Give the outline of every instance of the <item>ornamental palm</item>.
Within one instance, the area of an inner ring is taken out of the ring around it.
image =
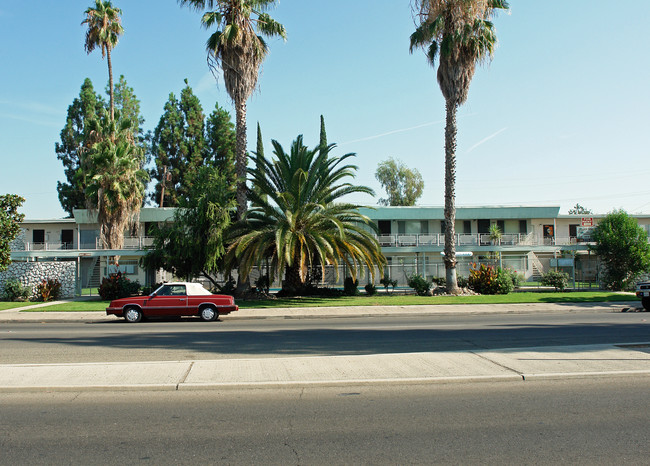
[[[85,50],[89,54],[97,47],[101,48],[102,56],[107,58],[109,77],[110,111],[110,117],[114,120],[114,89],[111,56],[111,50],[118,44],[119,36],[124,33],[123,27],[122,29],[120,15],[123,13],[121,9],[113,7],[110,1],[95,0],[95,7],[89,7],[85,12],[86,18],[81,24],[87,24],[88,28],[85,39]]]
[[[246,166],[247,168],[246,139],[246,102],[257,85],[259,69],[268,52],[268,47],[262,36],[257,35],[256,31],[267,37],[279,36],[286,39],[286,32],[284,26],[272,19],[266,11],[277,0],[179,0],[182,5],[188,4],[198,10],[209,9],[202,17],[202,23],[207,29],[215,26],[219,29],[211,35],[207,42],[208,62],[213,72],[219,66],[223,71],[225,87],[235,106],[236,116],[236,173],[238,178],[237,189],[237,219],[243,218],[247,209]]]
[[[358,167],[344,163],[355,154],[347,154],[341,157],[328,157],[335,145],[310,149],[303,145],[303,140],[301,135],[292,144],[290,153],[286,153],[278,141],[273,141],[275,160],[269,160],[259,155],[253,156],[257,167],[249,169],[252,184],[257,188],[251,192],[252,207],[245,220],[238,222],[233,229],[234,241],[228,251],[228,263],[234,263],[234,259],[238,258],[240,274],[246,277],[253,266],[262,264],[263,260],[269,259],[273,276],[286,270],[285,290],[296,292],[304,286],[309,267],[315,263],[320,264],[322,269],[327,265],[338,266],[341,262],[348,266],[353,276],[357,276],[360,266],[367,265],[374,277],[374,266],[378,266],[381,274],[385,260],[378,243],[372,233],[374,227],[369,218],[360,214],[357,205],[337,202],[343,196],[353,193],[373,193],[370,188],[351,184],[342,180],[353,176]]]
[[[497,9],[508,9],[508,3],[504,0],[414,0],[417,28],[410,38],[410,52],[419,47],[425,48],[428,61],[434,67],[436,57],[439,57],[437,79],[446,104],[445,153],[445,237],[444,258],[448,291],[457,295],[455,236],[455,211],[456,141],[457,129],[456,118],[457,108],[466,101],[470,84],[474,73],[476,64],[492,57],[497,41],[494,26],[490,19]]]
[[[149,178],[147,172],[141,168],[142,149],[134,143],[130,119],[120,120],[118,115],[119,126],[114,120],[110,120],[104,112],[101,118],[93,121],[90,135],[93,142],[91,148],[83,155],[82,166],[86,180],[86,198],[89,209],[97,211],[101,241],[106,249],[122,249],[124,240],[124,230],[135,222],[144,198],[146,185]]]

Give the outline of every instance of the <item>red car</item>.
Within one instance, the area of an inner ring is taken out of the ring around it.
[[[205,321],[214,321],[220,316],[238,310],[238,306],[234,302],[234,297],[226,295],[213,295],[199,284],[195,283],[176,282],[165,284],[148,296],[140,296],[117,299],[112,301],[106,311],[107,315],[114,315],[124,318],[127,322],[136,323],[147,317],[154,316],[198,316]]]

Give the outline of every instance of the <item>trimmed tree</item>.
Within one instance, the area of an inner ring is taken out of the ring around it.
[[[4,195],[0,195],[0,271],[6,270],[11,262],[10,252],[11,253],[10,244],[18,235],[20,231],[20,223],[24,218],[24,214],[18,213],[18,209],[24,203],[25,199],[17,195],[9,194]]]
[[[113,6],[110,1],[95,0],[95,7],[90,7],[84,12],[86,19],[80,24],[88,26],[85,38],[85,50],[89,54],[96,48],[100,48],[102,53],[102,58],[106,57],[107,61],[109,77],[110,113],[111,120],[114,120],[114,89],[112,68],[111,53],[119,41],[119,36],[123,34],[124,30],[121,25],[121,18],[122,10]]]
[[[593,240],[597,244],[590,247],[598,256],[604,268],[604,275],[601,280],[607,288],[618,291],[628,289],[640,274],[650,271],[650,245],[648,235],[644,228],[640,227],[635,219],[627,214],[624,210],[615,210],[602,219],[593,231]]]
[[[415,12],[416,30],[410,37],[410,51],[424,47],[428,62],[433,66],[437,57],[439,62],[437,79],[446,103],[445,154],[445,234],[444,259],[446,270],[447,291],[456,295],[459,291],[457,283],[455,239],[455,213],[456,145],[457,127],[456,118],[457,108],[467,100],[470,83],[475,71],[476,64],[492,57],[497,41],[494,26],[490,19],[497,9],[508,9],[508,3],[504,0],[413,0],[413,7]]]
[[[373,194],[370,188],[350,184],[346,179],[354,176],[357,167],[345,163],[355,154],[347,154],[341,157],[330,157],[329,153],[335,146],[306,148],[300,135],[293,143],[288,154],[277,141],[273,141],[275,159],[254,157],[256,163],[264,167],[261,171],[251,167],[249,171],[254,189],[251,193],[252,207],[245,219],[234,225],[232,234],[234,238],[227,255],[227,264],[239,263],[239,273],[246,278],[253,266],[260,266],[268,258],[272,276],[285,272],[283,290],[289,294],[300,293],[304,288],[310,266],[317,262],[323,270],[326,265],[346,264],[351,275],[356,278],[362,265],[368,266],[374,277],[374,267],[378,265],[381,275],[385,261],[378,242],[372,234],[374,227],[370,219],[358,213],[358,205],[339,201],[344,195],[355,193]]]
[[[391,157],[387,160],[379,163],[375,176],[380,183],[387,194],[387,198],[378,199],[379,204],[393,206],[414,206],[422,194],[424,183],[421,175],[417,169],[410,169],[400,161],[397,161]]]
[[[259,69],[268,52],[268,46],[262,36],[271,37],[279,36],[286,39],[286,32],[284,26],[272,19],[266,11],[274,4],[276,0],[179,0],[182,5],[188,5],[198,10],[210,9],[202,17],[202,25],[206,28],[218,27],[216,31],[209,37],[206,46],[209,64],[214,73],[219,69],[223,71],[225,87],[235,106],[237,142],[236,153],[237,193],[237,218],[242,220],[247,210],[247,190],[246,183],[247,161],[246,102],[257,85]]]

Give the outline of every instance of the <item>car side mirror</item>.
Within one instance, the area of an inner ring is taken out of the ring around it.
[[[156,296],[157,296],[156,292],[152,292],[149,296],[151,298],[155,297]]]

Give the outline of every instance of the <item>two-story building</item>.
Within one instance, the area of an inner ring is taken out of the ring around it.
[[[597,282],[597,259],[589,249],[590,233],[605,214],[559,215],[560,206],[484,206],[480,207],[458,207],[456,213],[456,247],[458,258],[458,274],[467,277],[472,263],[490,263],[514,269],[528,280],[535,280],[551,268],[558,268],[566,271],[577,280]],[[125,233],[124,247],[119,250],[104,249],[99,239],[99,227],[95,214],[86,210],[76,210],[72,219],[25,220],[21,225],[21,234],[12,244],[12,261],[17,262],[75,262],[75,288],[78,295],[84,289],[96,288],[104,277],[118,270],[113,258],[119,255],[119,270],[129,278],[148,285],[174,278],[162,271],[144,270],[139,266],[139,261],[152,243],[151,229],[154,224],[173,220],[174,208],[142,208],[136,229]],[[377,238],[389,264],[385,272],[404,286],[409,274],[419,273],[428,278],[446,276],[443,259],[445,222],[443,207],[367,207],[359,210],[376,224],[378,231]],[[338,276],[330,270],[324,279],[324,284],[341,286],[345,271]],[[634,215],[638,222],[650,234],[650,215]],[[360,283],[370,280],[367,272]]]

